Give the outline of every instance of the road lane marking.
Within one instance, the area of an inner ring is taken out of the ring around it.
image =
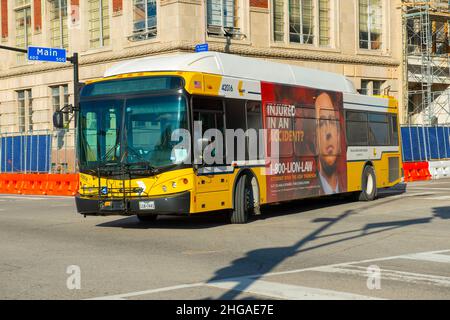
[[[197,251],[193,250],[183,251],[182,254],[187,255],[205,255],[209,254],[222,253],[228,251],[224,249],[225,250],[220,250],[202,251]]]
[[[49,198],[32,197],[22,196],[1,196],[1,199],[21,200],[48,200]]]
[[[272,298],[292,300],[379,300],[376,298],[344,292],[307,287],[260,280],[254,280],[250,278],[240,278],[236,280],[231,279],[226,281],[208,282],[206,286],[218,288],[226,290],[230,290],[254,294],[260,296],[264,296]]]
[[[22,200],[42,200],[61,199],[74,199],[74,197],[70,196],[50,196],[44,197],[26,196],[16,196],[0,195],[0,199]]]
[[[382,280],[388,280],[397,281],[420,284],[432,284],[446,287],[450,287],[450,277],[438,276],[426,274],[418,273],[406,272],[380,268],[380,275]],[[317,269],[316,271],[330,273],[336,273],[361,276],[367,278],[369,274],[368,275],[367,267],[359,266],[347,265],[349,266],[329,267],[325,267]]]
[[[346,266],[359,264],[401,259],[412,255],[423,254],[438,254],[450,252],[450,249],[443,250],[408,254],[386,257],[354,261],[342,263],[298,269],[285,271],[262,274],[256,274],[248,276],[228,278],[219,281],[199,283],[189,284],[184,284],[173,286],[149,290],[143,291],[132,292],[121,294],[87,299],[90,300],[95,300],[124,299],[124,298],[150,294],[177,290],[181,289],[205,286],[209,286],[211,283],[215,283],[231,281],[250,281],[252,282],[259,281],[252,278],[268,277],[275,276],[292,274],[310,271],[320,271],[321,269],[345,267]],[[445,277],[431,276],[439,282],[439,280],[446,282],[446,281],[450,281],[450,278]],[[364,274],[367,278],[367,268],[364,268]],[[416,274],[423,277],[430,277],[430,276],[421,274]],[[404,274],[403,276],[404,280],[406,278]]]
[[[450,196],[437,196],[435,197],[423,198],[421,199],[428,200],[450,200]]]
[[[424,261],[433,262],[446,263],[450,263],[450,255],[446,255],[433,253],[418,253],[416,254],[412,254],[403,256],[402,258],[405,259],[417,260]]]
[[[423,190],[432,191],[436,190],[437,191],[445,191],[450,192],[450,187],[448,188],[437,188],[427,187],[429,188],[423,187],[410,187],[407,189],[412,191],[419,190]]]
[[[203,286],[206,284],[204,283],[196,283],[192,284],[185,284],[167,287],[155,289],[140,291],[121,294],[109,296],[99,297],[87,299],[85,300],[122,300],[126,298],[137,296],[146,295],[157,293],[172,291],[188,288]]]
[[[431,186],[436,185],[440,185],[445,184],[450,185],[450,180],[439,182],[438,182],[435,180],[431,182],[416,182],[408,184],[406,185],[411,187],[418,186],[422,186],[427,185]]]

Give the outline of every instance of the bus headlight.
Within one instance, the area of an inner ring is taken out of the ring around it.
[[[162,187],[163,192],[166,192],[167,190],[167,188],[164,184]]]
[[[172,182],[172,188],[176,188],[177,187],[177,183],[176,182]]]

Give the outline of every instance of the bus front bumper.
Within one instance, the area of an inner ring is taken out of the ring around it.
[[[190,191],[161,197],[122,198],[100,199],[86,198],[82,198],[79,194],[75,196],[77,211],[83,215],[100,215],[104,216],[113,215],[132,215],[136,214],[143,215],[155,215],[159,214],[168,215],[189,215],[190,209]]]

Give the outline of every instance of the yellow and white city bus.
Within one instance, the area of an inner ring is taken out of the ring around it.
[[[401,181],[401,154],[399,143],[396,100],[391,97],[371,97],[358,94],[349,80],[341,75],[284,64],[214,52],[205,52],[143,58],[121,63],[107,70],[103,78],[87,82],[81,91],[77,125],[77,154],[79,169],[79,192],[76,197],[77,211],[84,215],[137,215],[140,221],[152,221],[159,215],[193,215],[199,213],[227,210],[232,223],[246,223],[251,214],[259,214],[261,205],[338,193],[354,193],[362,200],[374,200],[378,189],[393,186]],[[174,139],[173,133],[177,130],[193,134],[197,127],[201,135]],[[209,149],[213,155],[220,160],[213,163],[205,161],[203,152]],[[237,131],[245,133],[243,140],[227,134]],[[184,147],[176,149],[183,139]],[[212,128],[216,134],[207,136]],[[223,133],[223,137],[217,138],[217,132]],[[251,129],[258,133],[251,137]],[[244,152],[233,152],[238,148]]]

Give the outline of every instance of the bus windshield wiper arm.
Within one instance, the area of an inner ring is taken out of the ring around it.
[[[152,166],[149,162],[145,161],[141,162],[131,163],[126,163],[127,168],[130,172],[133,171],[133,173],[140,172],[149,172],[152,174],[156,174],[159,172],[159,168]],[[140,166],[144,167],[144,169],[136,168],[131,168],[134,166]]]
[[[120,132],[118,132],[117,135],[116,141],[113,147],[112,147],[105,153],[101,159],[101,161],[107,161],[108,158],[113,151],[115,152],[120,145]]]

